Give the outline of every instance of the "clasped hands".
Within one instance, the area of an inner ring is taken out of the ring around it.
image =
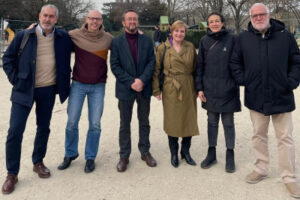
[[[134,82],[131,84],[131,88],[137,92],[141,92],[143,89],[143,85],[144,85],[142,81],[140,79],[136,78],[135,78]]]

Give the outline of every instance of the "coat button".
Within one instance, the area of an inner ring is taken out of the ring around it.
[[[35,64],[36,62],[36,60],[33,60],[32,63]]]

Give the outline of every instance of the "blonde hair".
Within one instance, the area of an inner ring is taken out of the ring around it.
[[[178,28],[183,27],[185,28],[185,32],[187,32],[187,26],[183,21],[179,20],[175,21],[172,25],[170,31],[171,29],[171,33],[173,33],[174,30]]]

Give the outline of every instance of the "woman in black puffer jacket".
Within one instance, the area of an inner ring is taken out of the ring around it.
[[[220,13],[213,12],[208,17],[207,23],[209,28],[207,34],[200,40],[199,51],[197,62],[197,68],[195,78],[197,92],[199,97],[202,102],[202,107],[207,110],[208,122],[208,141],[209,145],[207,157],[202,161],[201,166],[203,168],[208,168],[216,162],[216,150],[218,130],[219,118],[221,117],[224,129],[227,150],[226,153],[226,172],[235,172],[234,153],[235,138],[234,113],[241,110],[241,105],[239,95],[239,88],[230,73],[229,66],[229,62],[235,38],[234,34],[230,34],[224,26],[224,18]]]

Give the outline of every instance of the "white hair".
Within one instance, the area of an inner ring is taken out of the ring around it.
[[[42,6],[40,14],[41,13],[42,13],[45,8],[48,7],[55,9],[57,18],[59,15],[59,11],[57,7],[55,5],[51,4],[47,4],[43,6]]]
[[[90,10],[87,15],[88,15],[92,12],[96,12],[95,11],[99,13],[101,15],[102,15],[100,11],[96,9],[92,9],[94,10]]]
[[[251,12],[253,8],[257,6],[261,6],[265,7],[266,11],[266,13],[270,14],[268,13],[270,13],[269,9],[265,4],[261,3],[256,3],[252,5],[249,11],[249,15],[251,16]]]

